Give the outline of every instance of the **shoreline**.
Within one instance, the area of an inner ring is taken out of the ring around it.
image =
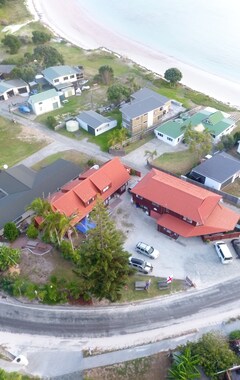
[[[135,41],[130,40],[109,30],[103,25],[98,24],[85,9],[81,7],[76,0],[68,0],[67,5],[65,0],[48,0],[48,2],[41,0],[26,0],[26,4],[30,12],[36,17],[45,25],[57,35],[60,36],[71,43],[86,50],[93,50],[98,49],[105,50],[129,60],[149,71],[162,77],[167,69],[171,67],[175,67],[179,68],[183,75],[183,80],[181,84],[201,93],[205,94],[219,101],[240,109],[240,85],[227,79],[222,78],[193,66],[191,66],[172,57],[165,55],[159,51],[155,51]]]

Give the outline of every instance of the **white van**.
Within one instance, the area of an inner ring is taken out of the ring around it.
[[[219,242],[215,242],[214,245],[218,255],[223,265],[224,264],[228,264],[232,262],[233,258],[231,253],[226,243],[221,241],[217,241]]]

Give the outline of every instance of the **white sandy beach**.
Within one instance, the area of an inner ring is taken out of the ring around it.
[[[171,57],[165,55],[160,52],[152,50],[145,46],[125,38],[124,36],[114,34],[112,31],[107,29],[106,25],[101,25],[96,22],[86,10],[81,8],[76,0],[28,0],[29,9],[33,11],[33,4],[42,22],[49,26],[54,32],[72,43],[85,49],[95,49],[100,47],[104,47],[110,50],[130,59],[144,67],[158,74],[163,75],[166,69],[173,67],[179,68],[183,74],[183,78],[182,83],[191,88],[206,94],[223,102],[240,107],[240,85],[229,80],[216,76],[197,68],[186,64]]]

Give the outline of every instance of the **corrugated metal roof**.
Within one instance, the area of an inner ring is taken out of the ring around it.
[[[94,111],[90,110],[91,111],[84,111],[77,115],[76,118],[79,122],[83,121],[83,122],[88,124],[91,127],[95,129],[97,128],[104,123],[108,123],[111,121],[110,119],[103,116]]]
[[[70,75],[78,73],[82,72],[81,71],[79,68],[70,66],[68,65],[60,65],[58,66],[54,66],[47,68],[46,69],[42,71],[42,73],[44,76],[44,77],[50,81],[63,76]]]
[[[216,154],[211,158],[205,161],[196,167],[191,171],[203,176],[214,180],[220,183],[223,183],[234,175],[240,171],[240,160],[235,158],[224,152]]]
[[[54,89],[50,89],[50,90],[45,91],[37,94],[31,95],[28,100],[28,101],[30,104],[34,104],[54,97],[59,97],[59,96],[58,92]]]

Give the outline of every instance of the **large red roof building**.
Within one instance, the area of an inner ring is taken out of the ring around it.
[[[81,174],[75,179],[69,182],[60,188],[60,190],[51,195],[50,202],[53,210],[64,214],[67,216],[75,216],[71,223],[75,225],[91,212],[98,198],[102,199],[106,205],[108,204],[110,199],[117,195],[122,194],[126,189],[127,184],[130,177],[129,171],[121,162],[117,156],[111,160],[107,162],[100,167],[92,168]]]
[[[240,215],[224,206],[222,203],[222,197],[210,191],[158,170],[153,169],[131,190],[133,201],[137,206],[142,208],[150,215],[156,219],[159,231],[176,239],[179,236],[190,237],[229,231],[234,229],[240,217]]]

